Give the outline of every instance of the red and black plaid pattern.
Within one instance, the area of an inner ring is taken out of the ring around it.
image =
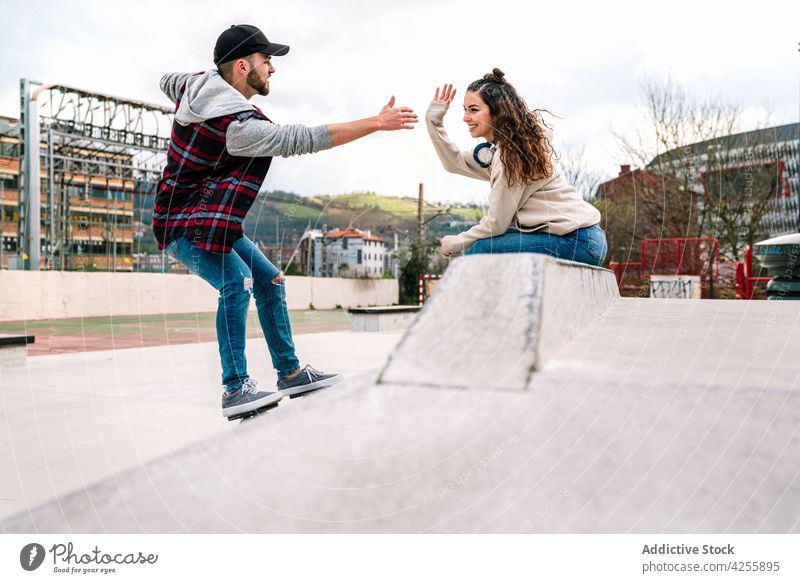
[[[228,154],[226,147],[226,131],[231,122],[255,117],[269,121],[258,108],[184,126],[175,121],[173,125],[167,161],[155,198],[152,225],[160,250],[182,235],[188,237],[195,247],[211,252],[228,253],[236,240],[242,236],[242,224],[257,195],[271,164],[272,157],[255,158],[237,157]]]

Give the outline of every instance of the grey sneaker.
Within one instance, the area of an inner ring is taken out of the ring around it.
[[[335,373],[327,374],[316,370],[307,364],[298,374],[290,379],[286,378],[278,379],[277,388],[283,395],[292,397],[299,396],[306,393],[331,386],[343,380],[343,376]]]
[[[280,391],[272,392],[267,392],[259,391],[256,387],[257,382],[252,379],[248,378],[243,383],[236,392],[230,393],[224,392],[222,399],[222,415],[229,418],[237,416],[241,416],[278,403],[284,395]]]

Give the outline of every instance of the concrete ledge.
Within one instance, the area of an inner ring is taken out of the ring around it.
[[[538,254],[519,254],[466,256],[456,259],[447,270],[437,289],[388,361],[379,378],[379,383],[414,384],[454,387],[525,389],[532,373],[540,369],[560,347],[612,304],[619,295],[613,273],[608,270]]]
[[[25,346],[28,344],[33,344],[35,341],[35,336],[31,335],[0,334],[0,348],[11,346]]]
[[[16,335],[0,334],[0,368],[6,368],[14,366],[23,366],[27,361],[27,344],[31,344],[35,342],[35,337],[31,335]]]
[[[800,425],[800,363],[791,350],[800,340],[797,312],[782,302],[676,301],[623,298],[564,348],[536,378],[536,391],[470,391],[422,386],[373,385],[374,375],[357,376],[313,397],[282,405],[262,418],[201,441],[187,449],[0,521],[0,533],[213,533],[272,532],[359,533],[500,533],[523,532],[574,533],[788,533],[800,530],[797,429]],[[767,320],[774,343],[754,360],[743,358],[763,341],[757,332]]]
[[[374,332],[400,330],[408,328],[412,324],[422,306],[383,306],[381,307],[351,308],[347,311],[351,314],[351,322],[352,330],[357,331]]]
[[[0,533],[34,533],[410,532],[686,533],[796,533],[800,528],[800,447],[800,361],[793,350],[800,342],[800,313],[789,303],[621,298],[556,353],[528,391],[470,391],[421,385],[374,384],[375,374],[356,375],[326,392],[288,404],[248,424],[225,426],[226,432],[195,443],[189,448],[0,521]],[[36,417],[49,424],[64,417],[64,404],[51,402],[60,392],[47,388],[50,417]],[[45,463],[74,464],[74,457],[39,454]],[[169,432],[177,416],[163,411],[157,415]],[[107,464],[110,450],[99,434],[98,453]],[[142,400],[142,411],[151,419],[154,403]],[[125,431],[116,438],[140,441],[143,436]],[[31,427],[32,441],[40,439],[37,427]]]
[[[3,271],[0,280],[0,321],[12,321],[155,314],[210,312],[217,311],[219,293],[198,277],[187,274],[33,271]],[[288,276],[286,292],[288,309],[333,309],[339,307],[397,304],[399,295],[398,280],[327,278]],[[252,301],[251,311],[257,309]]]
[[[391,306],[381,306],[363,307],[349,308],[348,312],[352,314],[359,314],[380,315],[396,313],[410,313],[416,315],[422,308],[422,306],[412,305],[395,305]]]

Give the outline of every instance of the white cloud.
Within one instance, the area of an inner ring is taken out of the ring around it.
[[[373,116],[393,93],[401,104],[412,105],[422,118],[436,85],[452,81],[460,90],[496,65],[504,70],[531,107],[546,107],[564,118],[555,121],[559,139],[584,143],[592,163],[612,175],[617,167],[610,127],[626,127],[633,123],[638,95],[637,80],[643,76],[664,77],[669,74],[698,93],[722,93],[754,112],[770,107],[775,124],[798,121],[797,2],[774,2],[761,9],[749,3],[704,3],[679,0],[656,6],[632,2],[590,3],[567,1],[552,3],[464,1],[387,3],[297,1],[271,4],[255,1],[141,1],[105,2],[87,0],[70,2],[6,2],[0,5],[0,14],[6,26],[0,69],[0,113],[18,115],[20,76],[166,104],[156,85],[162,73],[171,70],[200,70],[210,67],[215,36],[231,23],[249,22],[260,26],[271,40],[292,45],[289,55],[278,59],[270,97],[255,101],[275,122],[317,124]],[[485,184],[443,173],[422,124],[414,131],[376,135],[319,155],[276,161],[268,177],[268,186],[306,194],[372,190],[387,194],[415,196],[418,182],[425,182],[429,199],[477,200],[488,192]],[[451,137],[466,148],[474,145],[460,122],[460,102],[446,118]]]

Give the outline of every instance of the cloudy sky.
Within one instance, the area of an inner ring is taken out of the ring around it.
[[[157,86],[160,76],[167,71],[197,71],[210,68],[214,39],[231,23],[252,23],[262,28],[271,41],[292,45],[289,55],[274,59],[277,71],[271,82],[271,95],[253,99],[276,123],[322,124],[375,115],[392,94],[423,116],[436,86],[451,81],[459,90],[459,100],[467,84],[495,66],[504,70],[531,107],[545,107],[561,117],[553,121],[558,143],[584,144],[589,163],[611,177],[621,161],[610,130],[626,131],[636,125],[640,82],[646,78],[661,80],[670,76],[699,95],[722,95],[741,104],[752,123],[768,114],[775,124],[797,123],[800,100],[799,5],[798,1],[726,3],[699,0],[650,3],[619,1],[591,2],[418,1],[268,1],[78,0],[68,1],[0,0],[0,22],[4,24],[0,70],[0,114],[19,115],[19,77],[54,83],[169,105]],[[293,191],[304,195],[370,190],[397,196],[414,196],[421,181],[430,200],[483,201],[487,196],[487,184],[448,175],[441,169],[422,125],[412,131],[376,134],[358,142],[312,156],[278,160],[272,167],[265,187]],[[445,120],[451,138],[465,148],[475,147],[461,120],[460,101]]]

